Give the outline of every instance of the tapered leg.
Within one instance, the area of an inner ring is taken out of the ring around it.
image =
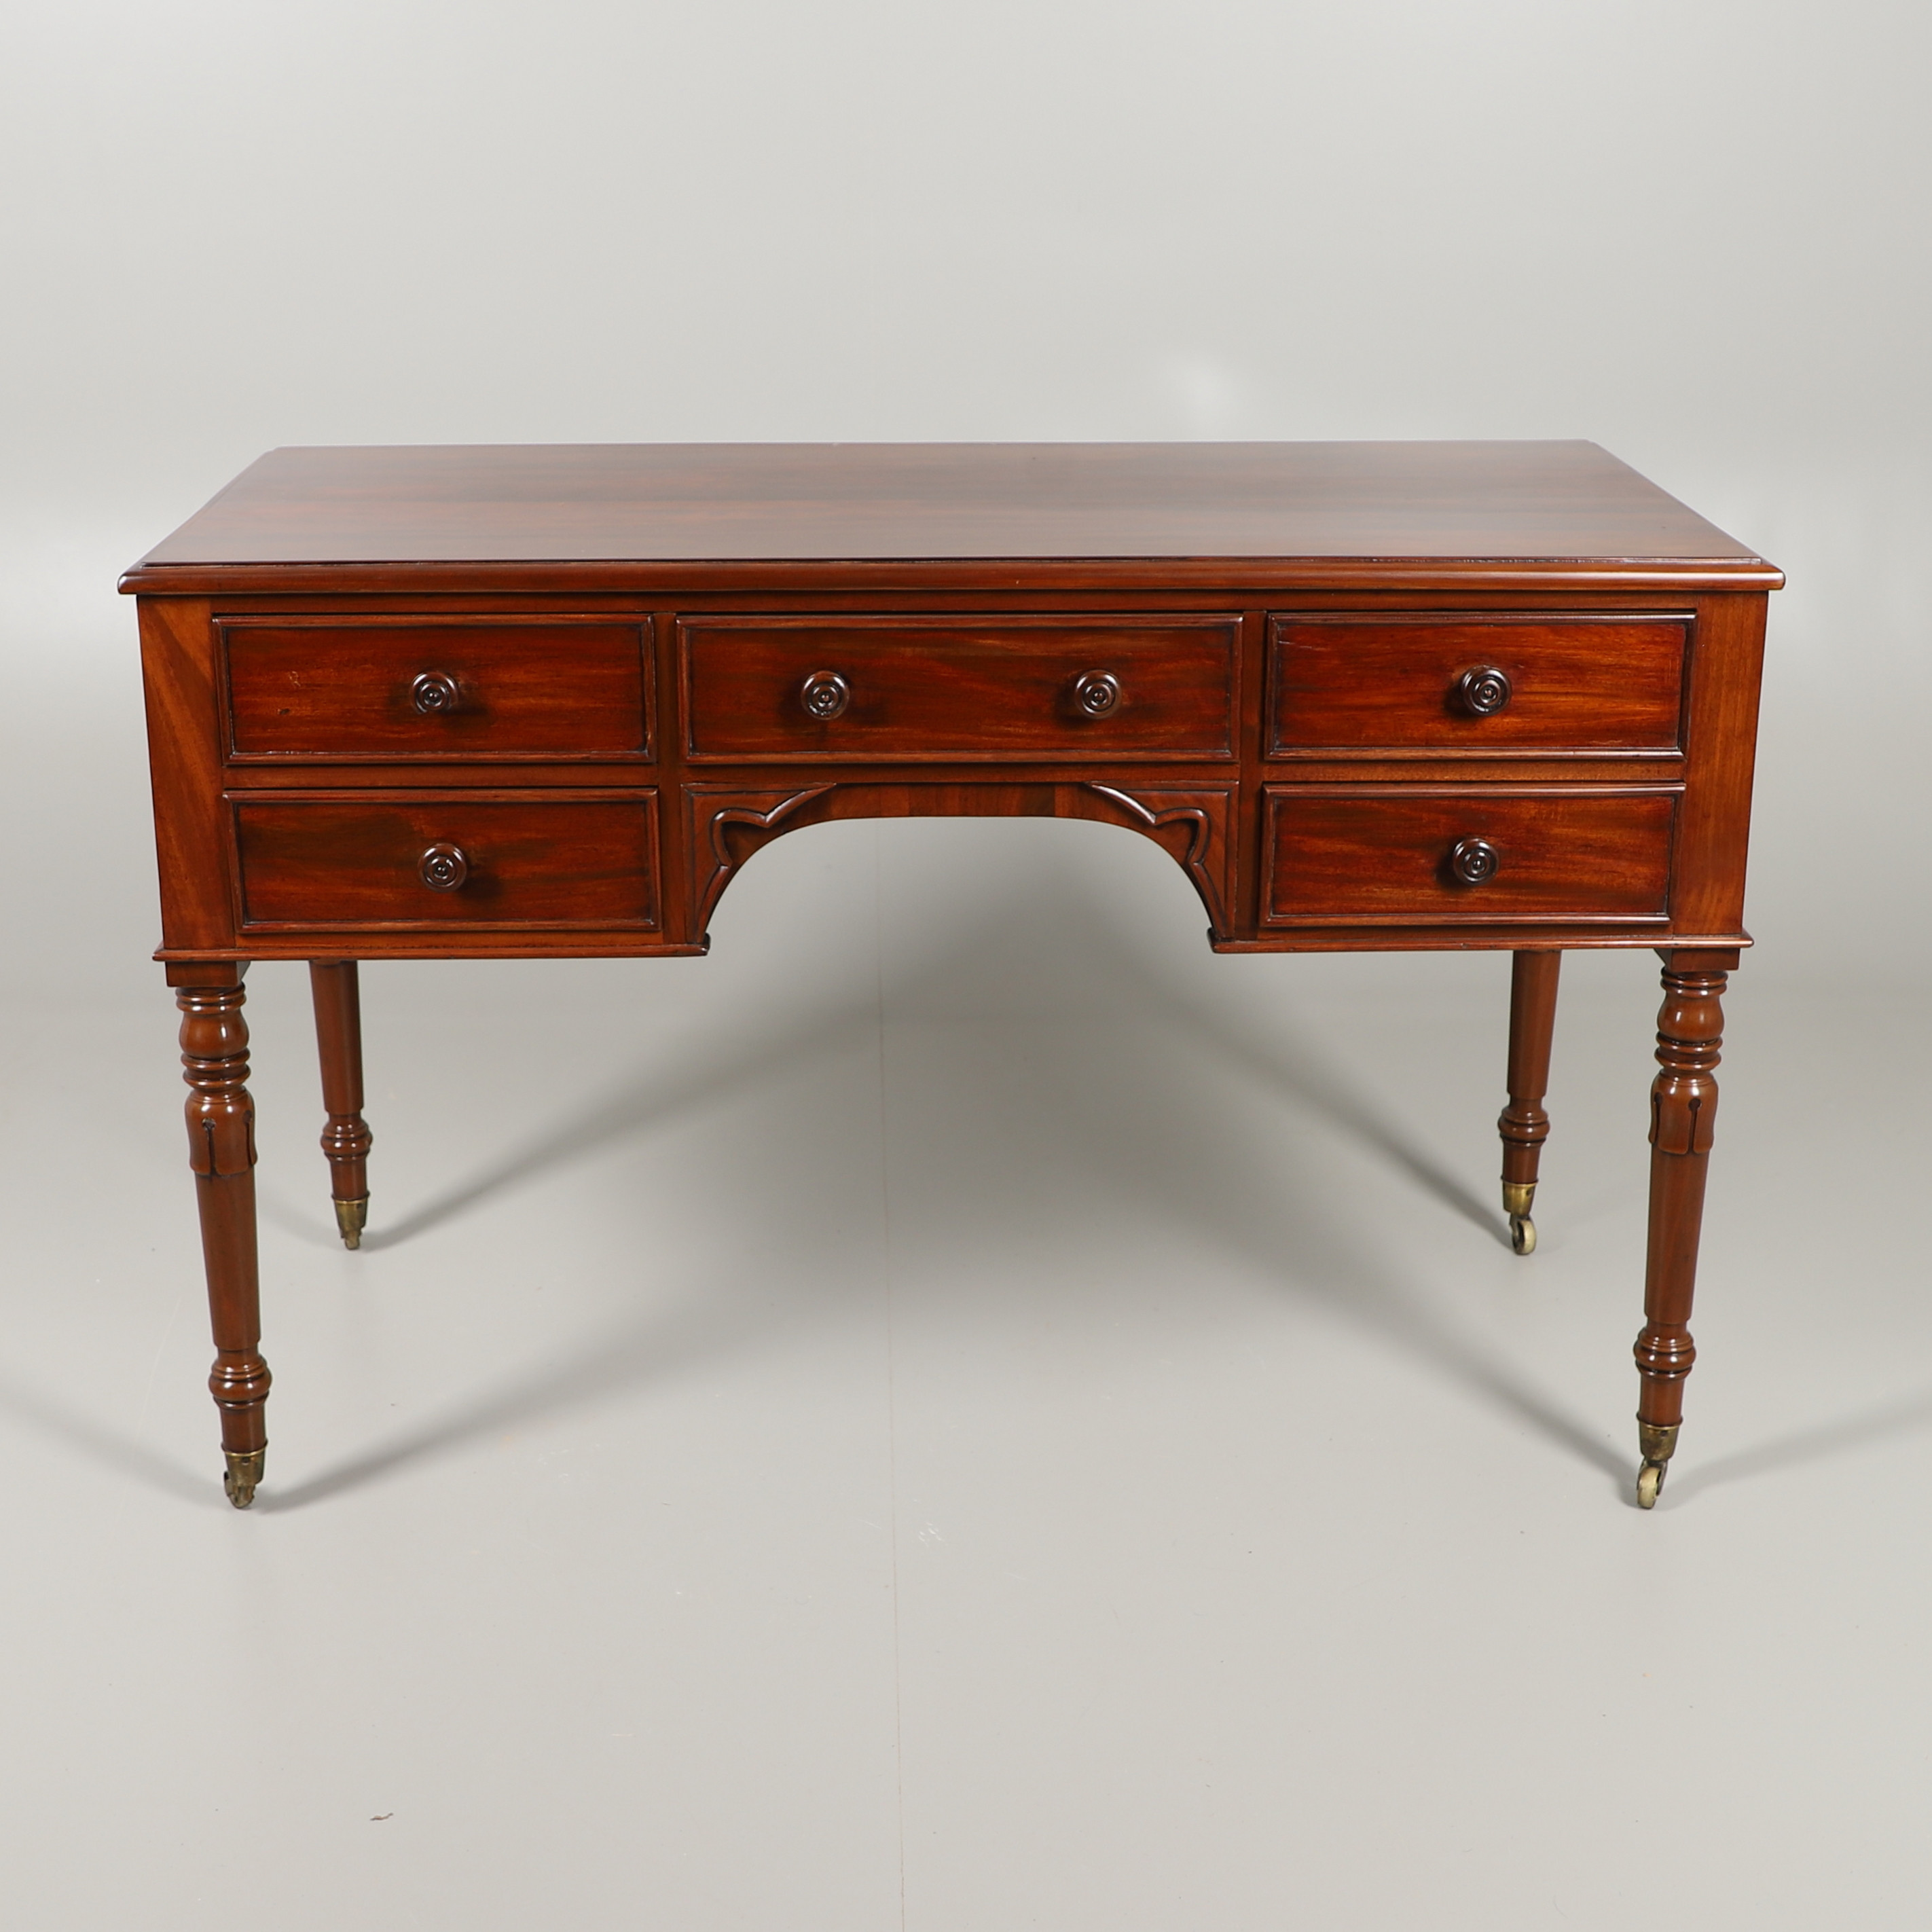
[[[1666,953],[1656,1055],[1661,1070],[1653,1083],[1650,1138],[1652,1147],[1646,1294],[1646,1322],[1634,1351],[1641,1378],[1638,1422],[1642,1462],[1636,1497],[1642,1508],[1654,1506],[1675,1448],[1682,1420],[1684,1384],[1696,1353],[1689,1330],[1707,1169],[1718,1099],[1714,1074],[1722,1042],[1721,998],[1736,953],[1703,954]]]
[[[1537,1185],[1540,1149],[1550,1132],[1550,1120],[1542,1104],[1546,1090],[1562,953],[1556,951],[1518,951],[1513,956],[1508,1078],[1509,1102],[1497,1122],[1503,1145],[1502,1196],[1514,1251],[1520,1256],[1533,1252],[1537,1238],[1531,1211]]]
[[[185,1108],[192,1168],[195,1175],[213,1338],[218,1352],[208,1384],[220,1414],[228,1497],[238,1509],[249,1507],[263,1473],[266,1443],[265,1408],[271,1376],[260,1350],[259,1286],[255,1216],[254,1111],[246,1083],[249,1070],[241,968],[208,968],[204,983],[177,988],[184,1078],[191,1090]]]
[[[368,1198],[367,1158],[373,1139],[362,1112],[364,1102],[358,968],[355,961],[311,962],[310,971],[327,1124],[320,1144],[331,1164],[332,1190],[339,1231],[347,1248],[357,1249],[366,1222]]]

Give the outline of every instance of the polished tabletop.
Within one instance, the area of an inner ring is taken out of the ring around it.
[[[1540,566],[1640,563],[1757,586],[1778,575],[1755,554],[1602,449],[1587,442],[1490,442],[1340,443],[590,445],[284,448],[262,457],[135,566],[127,588],[178,588],[184,571],[253,566],[1093,559],[1485,560]]]

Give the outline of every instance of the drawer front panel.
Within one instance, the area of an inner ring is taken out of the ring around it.
[[[490,802],[460,794],[396,800],[250,800],[233,802],[244,930],[279,926],[449,929],[478,926],[655,929],[658,922],[655,794],[590,800]]]
[[[646,668],[649,626],[640,622],[547,620],[526,622],[226,622],[222,626],[233,758],[342,760],[619,759],[648,757]]]
[[[1490,924],[1515,921],[1662,921],[1667,918],[1671,840],[1677,794],[1528,788],[1388,788],[1372,789],[1276,788],[1265,793],[1263,922]]]
[[[1092,757],[1232,758],[1238,617],[765,620],[691,618],[680,626],[688,705],[688,754],[694,758],[868,760],[952,756],[1022,760]]]
[[[1294,616],[1276,617],[1270,626],[1270,754],[1280,756],[1331,751],[1462,751],[1474,754],[1549,751],[1668,752],[1679,747],[1688,620],[1680,618],[1396,619]]]

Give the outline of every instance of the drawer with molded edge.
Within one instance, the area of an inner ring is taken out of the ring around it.
[[[1571,752],[1594,754],[1670,755],[1679,751],[1690,620],[1681,614],[1512,615],[1279,614],[1270,621],[1268,755],[1276,758],[1342,754],[1489,756]]]
[[[654,929],[658,924],[656,794],[479,799],[470,794],[292,796],[279,792],[229,799],[233,814],[244,932],[283,928],[448,929],[473,927]]]
[[[648,758],[648,622],[591,618],[304,619],[279,617],[218,620],[226,680],[231,761],[580,760]]]
[[[694,760],[905,760],[946,757],[1009,760],[1132,758],[1232,758],[1238,616],[1211,615],[879,617],[686,618],[678,627],[687,702],[688,755]]]
[[[1672,829],[1679,791],[1670,788],[1393,786],[1270,788],[1263,796],[1262,922],[1403,925],[1658,922],[1667,920]]]

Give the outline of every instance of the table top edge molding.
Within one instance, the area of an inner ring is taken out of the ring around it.
[[[1761,559],[1572,559],[1235,557],[1018,559],[524,561],[146,563],[130,567],[118,581],[122,595],[182,596],[345,595],[568,594],[597,592],[676,596],[784,590],[803,596],[878,592],[1000,592],[1168,590],[1250,593],[1368,591],[1765,592],[1784,587],[1784,572]]]

